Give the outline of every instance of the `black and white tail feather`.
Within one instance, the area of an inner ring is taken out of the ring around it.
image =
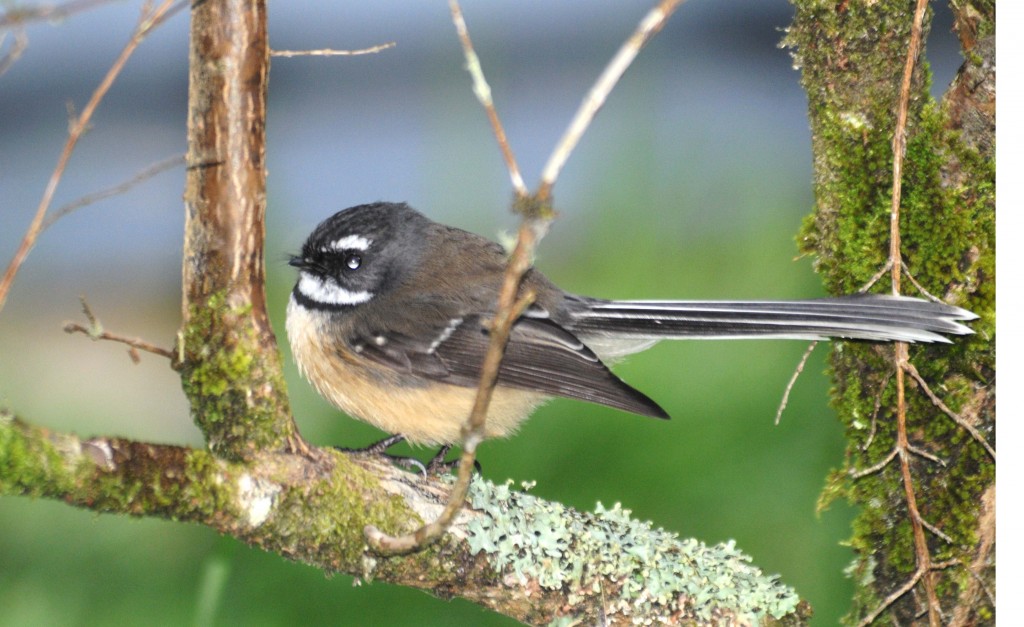
[[[946,335],[966,335],[974,332],[960,322],[977,319],[975,314],[957,307],[912,297],[865,294],[810,300],[778,301],[612,301],[593,299],[579,299],[579,306],[571,311],[572,329],[591,344],[598,353],[613,358],[639,351],[662,339],[787,339],[822,340],[837,338],[857,340],[950,343]]]

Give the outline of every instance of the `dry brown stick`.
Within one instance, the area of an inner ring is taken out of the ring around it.
[[[415,551],[433,542],[445,532],[463,506],[474,467],[476,448],[484,439],[486,415],[512,325],[522,312],[533,300],[534,294],[518,294],[523,275],[529,270],[537,242],[543,237],[553,216],[549,203],[551,189],[556,179],[560,165],[551,173],[546,171],[536,195],[529,197],[526,192],[507,141],[470,39],[457,0],[450,0],[453,21],[459,34],[467,61],[467,66],[474,80],[474,92],[484,105],[504,154],[517,192],[515,207],[523,216],[516,245],[508,262],[491,330],[491,339],[483,364],[480,383],[472,412],[462,429],[463,448],[457,480],[445,509],[438,519],[421,527],[411,534],[396,537],[385,534],[375,527],[369,526],[364,530],[368,543],[377,551],[388,554]],[[612,60],[590,93],[600,95],[600,102],[591,111],[591,97],[587,98],[570,125],[570,129],[556,147],[549,163],[565,160],[609,93],[644,43],[659,31],[665,20],[682,0],[664,1],[642,21],[637,31]],[[575,135],[571,143],[565,138]]]
[[[67,140],[47,184],[33,219],[12,259],[0,281],[0,311],[2,311],[10,288],[19,269],[41,233],[44,219],[69,160],[79,139],[87,128],[94,112],[137,47],[150,31],[160,24],[169,13],[174,5],[174,0],[164,0],[159,6],[143,13],[129,40],[93,93],[80,115],[72,119]]]
[[[685,0],[661,0],[657,6],[647,13],[628,40],[624,43],[599,77],[581,104],[569,126],[556,146],[542,172],[540,184],[536,196],[540,201],[547,201],[553,186],[571,153],[606,100],[615,85],[646,43],[658,33],[675,10]]]
[[[100,5],[110,3],[114,0],[74,0],[61,5],[43,4],[32,7],[16,7],[5,12],[0,18],[0,29],[16,25],[21,25],[33,21],[58,21],[75,14],[83,12]]]
[[[994,462],[996,458],[996,451],[978,430],[965,419],[946,405],[930,388],[914,365],[908,361],[905,366],[906,371],[912,376],[921,387],[932,403],[948,416],[958,425],[966,431],[982,446],[983,446],[986,450]]]
[[[899,452],[898,448],[894,447],[884,459],[877,463],[867,468],[851,473],[851,477],[854,479],[859,479],[880,471],[888,465],[896,457]]]
[[[362,49],[346,50],[330,49],[330,48],[311,50],[271,50],[270,56],[275,57],[288,58],[306,56],[355,56],[376,53],[396,46],[396,42],[392,41]]]
[[[858,623],[858,627],[867,627],[873,623],[881,614],[906,593],[913,589],[926,573],[924,570],[920,568],[913,573],[910,579],[899,588],[891,593],[870,613]],[[941,562],[933,563],[928,571],[941,570],[958,564],[958,560],[948,560]]]
[[[878,392],[875,399],[875,405],[873,410],[870,429],[868,437],[860,449],[865,452],[872,443],[877,432],[877,419],[881,408],[884,392],[893,376],[896,370],[889,370],[879,386]]]
[[[449,5],[452,17],[466,60],[466,69],[470,74],[473,81],[473,92],[485,110],[510,175],[512,184],[517,196],[524,199],[529,193],[494,105],[489,85],[486,80],[478,57],[473,46],[462,12],[457,0],[450,0]]]
[[[775,425],[779,424],[783,413],[788,403],[790,394],[798,378],[802,372],[811,354],[818,344],[817,340],[811,342],[795,369],[786,387],[782,398],[776,413],[775,420]]]
[[[94,341],[107,340],[122,343],[129,346],[129,355],[134,363],[139,363],[138,349],[165,357],[173,361],[175,357],[174,351],[156,346],[139,338],[132,338],[105,331],[102,325],[92,311],[85,298],[80,296],[83,312],[89,323],[88,327],[78,323],[68,322],[63,328],[66,333],[83,333]]]
[[[399,554],[418,550],[434,542],[447,531],[463,507],[475,468],[476,448],[484,440],[487,411],[497,380],[497,375],[512,326],[523,310],[533,302],[534,294],[530,293],[515,299],[522,276],[530,267],[529,260],[533,243],[517,247],[510,262],[499,300],[500,305],[490,332],[491,340],[482,368],[481,381],[471,414],[462,429],[463,449],[460,458],[457,478],[444,509],[437,519],[423,525],[411,534],[400,536],[389,536],[370,524],[363,530],[368,542],[376,551],[386,554]],[[522,234],[528,227],[524,224],[520,232],[520,242],[525,242],[533,238]],[[506,299],[510,294],[513,300],[510,305]]]
[[[546,223],[551,217],[543,218],[541,211],[532,215],[526,214],[520,227],[517,242],[507,265],[490,333],[490,341],[482,366],[480,381],[472,410],[462,429],[462,447],[457,478],[444,509],[438,518],[421,526],[411,534],[391,537],[370,524],[364,530],[368,544],[378,552],[386,554],[399,554],[418,550],[434,542],[446,532],[463,506],[474,471],[477,445],[484,440],[487,412],[512,325],[526,307],[533,302],[534,294],[517,295],[523,275],[530,269],[534,247],[546,229]],[[527,207],[526,190],[492,101],[457,1],[451,0],[450,4],[453,21],[460,36],[469,69],[474,81],[474,91],[487,111],[507,164],[517,193],[517,205]]]
[[[3,57],[0,57],[0,75],[3,75],[21,56],[28,44],[28,38],[23,28],[16,30],[13,41],[9,50]],[[0,37],[0,45],[2,45],[7,33],[3,33]]]
[[[910,448],[907,432],[907,410],[905,392],[905,367],[910,362],[907,343],[900,342],[895,345],[894,355],[896,370],[897,412],[897,447],[903,486],[912,528],[916,561],[924,585],[930,626],[935,627],[941,626],[941,611],[931,571],[931,558],[915,493],[910,465]],[[913,73],[916,61],[920,51],[924,16],[928,0],[917,0],[899,96],[896,121],[892,145],[893,159],[892,174],[893,178],[890,220],[890,251],[888,263],[891,271],[892,293],[900,295],[902,268],[900,218],[903,161],[906,149],[906,132]]]

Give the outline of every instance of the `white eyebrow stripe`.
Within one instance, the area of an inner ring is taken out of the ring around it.
[[[347,235],[329,243],[327,249],[335,251],[352,250],[357,250],[364,251],[368,249],[373,241],[360,235]]]
[[[372,299],[374,294],[366,291],[353,292],[342,287],[330,279],[322,279],[302,271],[298,285],[299,292],[313,301],[325,304],[342,305],[354,305],[364,303]]]

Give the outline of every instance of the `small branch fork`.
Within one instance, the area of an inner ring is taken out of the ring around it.
[[[911,445],[908,438],[907,427],[906,374],[910,374],[926,393],[931,401],[981,444],[994,460],[995,451],[974,427],[946,406],[930,389],[909,359],[907,343],[899,342],[894,347],[894,368],[897,402],[897,438],[893,450],[879,463],[853,474],[856,479],[878,472],[894,460],[898,460],[912,531],[917,570],[905,584],[893,592],[858,624],[869,625],[906,593],[923,582],[929,624],[933,627],[942,625],[942,612],[935,586],[934,572],[959,563],[956,559],[937,563],[932,561],[925,534],[925,529],[949,543],[950,537],[924,519],[919,510],[910,467],[910,455],[918,454],[942,465],[941,460]],[[893,294],[900,295],[902,274],[908,270],[902,260],[901,249],[900,216],[902,184],[902,169],[906,148],[906,130],[914,66],[921,49],[924,16],[929,0],[917,0],[899,96],[896,122],[892,146],[893,155],[889,258],[884,268],[872,278],[871,285],[887,272],[890,273]],[[906,272],[911,282],[925,295],[932,297]]]
[[[86,326],[77,323],[69,322],[65,324],[64,331],[69,334],[78,333],[84,334],[94,341],[107,340],[122,343],[129,346],[129,355],[134,363],[139,363],[140,359],[138,352],[140,350],[152,353],[170,359],[172,363],[176,360],[174,351],[157,346],[138,338],[130,338],[105,331],[102,325],[92,311],[85,298],[81,297],[82,310],[90,325]]]
[[[683,0],[663,0],[646,15],[603,72],[580,106],[544,169],[537,192],[531,196],[526,188],[491,98],[490,90],[473,47],[457,0],[450,0],[449,5],[473,82],[473,91],[486,111],[508,169],[516,195],[513,208],[523,217],[516,245],[509,259],[491,327],[490,344],[485,357],[474,407],[462,429],[463,447],[457,478],[446,507],[438,519],[421,527],[411,534],[395,537],[385,534],[373,526],[367,526],[365,533],[369,545],[378,552],[392,554],[418,550],[434,542],[444,534],[463,506],[474,468],[477,445],[484,440],[487,409],[497,380],[498,371],[513,324],[522,312],[533,302],[534,293],[519,294],[522,276],[530,269],[534,250],[554,218],[551,202],[551,192],[560,170],[619,79],[643,46],[656,34]]]

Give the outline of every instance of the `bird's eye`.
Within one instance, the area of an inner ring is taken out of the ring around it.
[[[349,252],[344,257],[344,266],[349,270],[357,270],[362,264],[362,259],[361,254]]]

